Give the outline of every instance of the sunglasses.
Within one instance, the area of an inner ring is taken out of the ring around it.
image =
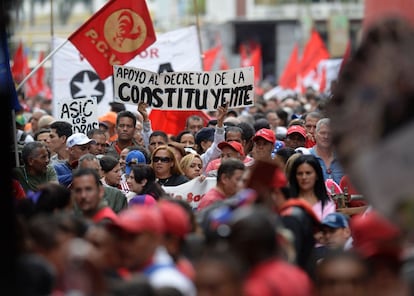
[[[154,156],[152,160],[155,164],[156,163],[160,161],[163,163],[169,163],[171,160],[171,158],[167,157],[159,157],[155,156],[155,158]]]

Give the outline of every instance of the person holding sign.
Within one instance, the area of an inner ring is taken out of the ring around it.
[[[119,156],[121,152],[124,148],[130,146],[137,146],[138,144],[134,138],[135,134],[136,125],[137,119],[133,113],[129,111],[123,111],[118,113],[116,121],[116,131],[118,136],[117,140],[111,142],[108,151],[114,151],[114,149]]]
[[[202,159],[203,163],[203,174],[207,166],[207,165],[211,160],[219,158],[221,154],[221,150],[217,147],[219,143],[225,141],[224,119],[227,112],[227,104],[222,105],[224,106],[219,106],[217,110],[217,124],[215,128],[212,142],[211,135],[211,128],[203,128],[197,132],[195,138],[197,147],[197,151],[200,155]]]

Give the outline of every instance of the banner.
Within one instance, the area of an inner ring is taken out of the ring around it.
[[[149,12],[145,0],[110,0],[84,24],[74,33],[68,38],[72,43],[92,65],[101,79],[104,79],[112,75],[112,65],[124,65],[138,54],[155,42],[156,38]]]
[[[236,108],[250,106],[254,105],[254,67],[248,67],[223,71],[199,72],[165,72],[160,74],[141,69],[123,66],[114,66],[114,83],[115,101],[137,105],[139,101],[145,101],[152,109],[175,110],[208,110],[213,111],[226,102],[229,108]]]
[[[113,88],[112,77],[102,80],[98,76],[92,66],[69,41],[63,47],[59,49],[53,57],[53,92],[54,96],[53,101],[53,109],[57,109],[57,102],[71,98],[76,99],[82,97],[97,97],[98,107],[98,114],[102,115],[109,111],[110,108],[108,104],[113,101]],[[201,62],[196,27],[194,26],[184,28],[175,30],[159,35],[157,41],[151,46],[139,54],[127,64],[127,65],[159,73],[162,69],[171,69],[171,71],[202,71]],[[67,39],[55,38],[53,44],[54,48],[61,45]],[[131,111],[136,111],[136,106],[130,105],[126,105],[127,109]]]
[[[200,181],[199,178],[195,178],[185,183],[178,186],[163,186],[163,189],[172,197],[176,199],[183,200],[187,201],[189,203],[193,210],[196,210],[200,201],[207,191],[216,186],[216,177],[207,177],[204,181]]]
[[[91,65],[79,52],[71,43],[61,38],[54,38],[53,46],[56,48],[66,41],[66,44],[57,51],[53,58],[52,76],[53,80],[53,116],[59,119],[59,104],[63,101],[65,102],[70,99],[75,100],[80,98],[97,97],[97,108],[98,115],[105,114],[109,109],[109,102],[113,101],[113,93],[112,78],[101,80]]]
[[[82,99],[61,101],[57,104],[58,108],[56,114],[58,120],[66,121],[72,125],[73,134],[78,132],[86,134],[90,130],[99,128],[97,109],[97,102],[96,98],[84,98]]]

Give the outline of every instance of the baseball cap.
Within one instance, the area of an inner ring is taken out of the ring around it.
[[[307,136],[305,128],[299,125],[292,125],[287,129],[287,133],[286,136],[290,136],[289,135],[294,133],[298,133],[304,137],[306,140],[306,136]]]
[[[118,214],[117,218],[113,223],[108,225],[110,227],[119,229],[129,233],[138,234],[146,231],[158,234],[162,234],[164,231],[164,225],[160,210],[156,207],[136,204],[134,204],[125,209]]]
[[[214,137],[215,129],[212,127],[204,127],[197,132],[195,136],[195,141],[197,145],[200,145],[201,142],[206,140],[210,141],[214,141]]]
[[[146,160],[145,156],[141,151],[137,150],[133,150],[127,153],[126,160],[125,159],[126,165],[125,172],[128,176],[130,174],[132,165],[141,163],[142,164],[146,164]]]
[[[335,212],[336,213],[331,213],[326,216],[321,222],[322,226],[327,226],[331,228],[348,228],[349,226],[348,219],[345,215],[341,213]]]
[[[49,115],[46,114],[39,118],[38,125],[38,127],[39,129],[48,127],[51,124],[55,121],[55,118],[53,116]]]
[[[114,125],[116,125],[117,115],[117,113],[111,111],[98,118],[99,123],[104,124],[110,123]]]
[[[24,126],[26,124],[26,120],[23,114],[17,114],[15,120],[16,118],[16,123],[22,126]]]
[[[274,172],[273,173],[273,177],[271,182],[271,186],[274,188],[281,188],[286,187],[288,183],[287,180],[285,173],[279,168],[275,168]]]
[[[183,239],[190,231],[191,226],[189,214],[187,213],[183,207],[178,204],[171,201],[165,200],[161,200],[158,204],[164,223],[165,227],[165,233],[175,235]]]
[[[78,145],[84,145],[90,143],[96,143],[95,140],[88,138],[85,134],[81,133],[76,133],[72,135],[67,139],[67,147],[71,148],[72,147]]]
[[[267,141],[272,143],[273,144],[276,140],[275,134],[274,133],[271,129],[263,128],[258,130],[253,138],[253,141],[257,141],[260,137],[261,138]]]
[[[136,205],[144,205],[151,206],[156,204],[157,202],[154,198],[154,197],[148,194],[144,194],[142,195],[137,195],[131,198],[128,203],[129,206]]]
[[[223,141],[218,144],[218,148],[223,149],[225,147],[229,147],[233,149],[239,153],[243,156],[245,155],[243,147],[239,142],[235,141],[231,141],[227,142],[228,141]]]
[[[361,253],[363,256],[368,257],[381,255],[390,256],[399,259],[403,250],[401,243],[402,232],[398,227],[387,218],[375,210],[371,210],[363,215],[358,215],[352,218],[350,224],[353,241],[353,248]]]

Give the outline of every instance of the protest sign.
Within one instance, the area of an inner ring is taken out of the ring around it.
[[[229,108],[235,108],[252,106],[254,102],[254,71],[253,67],[240,68],[223,71],[199,72],[164,72],[160,74],[137,68],[122,66],[114,66],[114,81],[115,101],[136,105],[140,101],[145,101],[149,107],[156,109],[171,110],[206,110],[213,111],[226,102]]]
[[[197,209],[198,205],[200,201],[207,191],[216,186],[216,177],[208,177],[202,182],[199,178],[195,178],[185,183],[178,186],[163,186],[163,189],[172,197],[176,199],[187,201],[189,203],[193,210]]]
[[[99,128],[97,110],[97,100],[94,96],[89,98],[84,98],[63,100],[58,102],[57,105],[56,115],[59,120],[65,121],[72,124],[73,133],[78,133],[78,132],[86,134],[91,129]]]
[[[66,42],[66,39],[54,37],[53,48],[61,47],[53,57],[52,80],[54,97],[53,100],[53,116],[57,117],[55,113],[57,102],[61,99],[71,98],[76,99],[82,97],[96,96],[98,99],[98,114],[102,115],[109,111],[110,108],[108,103],[113,101],[113,83],[112,76],[102,81],[92,66],[88,61],[71,42]],[[136,67],[159,73],[161,69],[169,68],[173,71],[201,71],[202,69],[197,34],[197,30],[195,26],[192,26],[178,29],[157,35],[157,41],[126,64],[126,66]],[[126,108],[131,111],[136,111],[136,106],[126,104]]]

